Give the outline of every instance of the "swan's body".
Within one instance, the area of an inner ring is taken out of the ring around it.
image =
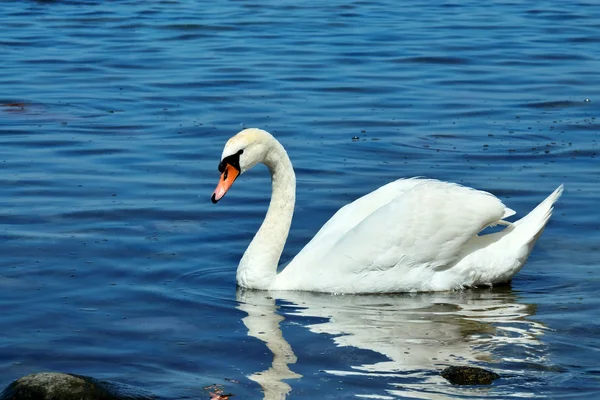
[[[490,285],[507,282],[522,268],[551,215],[554,203],[562,194],[562,185],[525,217],[512,224],[503,220],[515,213],[490,193],[432,179],[413,178],[394,181],[341,208],[286,267],[278,274],[277,267],[290,228],[295,202],[295,175],[290,160],[282,145],[266,131],[247,128],[227,141],[219,168],[224,174],[213,196],[213,203],[221,199],[238,175],[260,162],[268,167],[272,177],[272,196],[265,220],[241,259],[237,272],[238,285],[252,289],[275,290],[297,290],[342,293],[372,293],[451,290],[480,285]],[[478,236],[483,228],[497,224],[508,225],[501,232]]]

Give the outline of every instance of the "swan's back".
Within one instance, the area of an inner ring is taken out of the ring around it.
[[[327,244],[333,245],[344,235],[364,220],[375,211],[385,205],[398,198],[418,184],[422,184],[425,180],[417,178],[411,178],[409,179],[400,179],[389,183],[368,194],[361,197],[353,202],[346,205],[337,211],[321,228],[318,232],[305,247],[296,257],[300,256],[304,253],[316,250],[326,250]]]

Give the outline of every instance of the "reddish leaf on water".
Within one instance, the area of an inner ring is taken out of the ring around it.
[[[231,396],[233,396],[233,394],[220,394],[209,392],[210,396],[211,394],[211,399],[209,400],[226,400],[230,399]]]
[[[235,395],[231,394],[225,394],[222,388],[222,385],[214,384],[216,385],[211,385],[203,388],[208,391],[210,396],[211,396],[210,400],[226,400],[231,399],[229,398]]]

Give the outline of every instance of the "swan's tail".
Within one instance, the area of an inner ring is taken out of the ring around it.
[[[513,224],[515,226],[515,230],[513,234],[515,239],[520,240],[522,244],[528,247],[528,253],[530,252],[543,231],[548,221],[552,214],[554,204],[560,197],[563,192],[564,185],[562,183],[558,188],[527,215]]]
[[[472,245],[473,251],[457,265],[469,275],[469,279],[463,277],[463,281],[471,280],[473,286],[482,285],[490,285],[508,282],[523,266],[527,260],[536,242],[542,233],[552,214],[554,204],[559,198],[564,190],[561,184],[555,191],[523,218],[511,224],[500,232],[474,237]],[[478,271],[474,275],[473,271]]]
[[[494,273],[490,274],[492,278],[490,283],[501,283],[510,281],[515,274],[519,272],[527,260],[535,244],[541,235],[552,214],[554,204],[559,198],[563,191],[562,183],[558,188],[528,214],[524,217],[517,221],[511,226],[505,229],[506,235],[496,243],[500,249],[505,249],[505,257],[500,257],[498,261],[500,261],[496,267]],[[498,247],[492,246],[490,246],[490,250],[493,247],[497,251]]]

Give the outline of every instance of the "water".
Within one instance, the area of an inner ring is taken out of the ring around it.
[[[600,395],[598,300],[599,215],[600,63],[600,6],[595,1],[521,2],[433,2],[375,0],[352,2],[258,2],[122,1],[1,2],[0,36],[0,244],[0,387],[25,374],[43,371],[66,371],[124,383],[173,399],[209,398],[205,386],[218,383],[241,399],[324,398],[447,398],[564,397],[589,399]],[[290,259],[340,206],[398,177],[420,175],[452,181],[494,192],[522,216],[563,181],[567,188],[528,263],[508,287],[436,294],[364,296],[235,292],[235,271],[238,260],[264,216],[270,193],[266,169],[258,168],[240,178],[226,198],[215,206],[209,200],[219,175],[216,169],[224,142],[243,127],[261,127],[275,134],[287,148],[298,174],[298,205],[283,261]],[[448,364],[477,365],[499,372],[504,378],[485,388],[452,387],[438,373]]]

